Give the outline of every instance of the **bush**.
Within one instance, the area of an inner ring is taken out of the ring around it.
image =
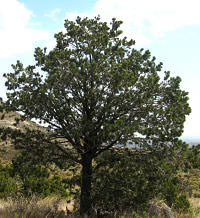
[[[97,166],[94,172],[93,183],[93,191],[92,195],[93,199],[93,206],[97,208],[101,208],[102,211],[108,211],[112,212],[117,211],[122,212],[128,210],[140,211],[140,210],[145,208],[150,200],[158,196],[159,196],[166,201],[167,205],[172,206],[176,205],[176,208],[188,208],[188,202],[186,196],[184,198],[179,187],[179,180],[176,174],[177,167],[175,163],[170,164],[170,160],[161,158],[157,155],[148,151],[139,153],[132,149],[120,149],[117,151],[108,151],[101,155],[96,161]]]
[[[27,169],[27,173],[23,174],[19,173],[19,175],[22,181],[21,191],[24,196],[30,196],[33,194],[38,195],[43,198],[49,195],[54,194],[58,194],[64,197],[68,197],[68,194],[65,187],[62,182],[61,178],[58,176],[53,176],[51,177],[47,169],[44,168],[40,166],[32,166]]]
[[[176,177],[174,177],[170,179],[164,184],[163,183],[163,187],[161,191],[161,195],[166,201],[168,206],[172,207],[176,209],[180,209],[185,211],[189,209],[190,205],[188,198],[186,194],[182,192],[180,184],[181,182],[178,177],[174,176]]]
[[[18,190],[18,184],[19,182],[17,178],[15,176],[14,179],[11,175],[11,170],[12,170],[9,165],[3,166],[5,165],[0,164],[0,198],[7,199],[9,197],[15,196],[17,194]]]
[[[51,176],[47,169],[44,168],[40,166],[36,166],[24,167],[19,170],[12,164],[0,164],[0,198],[6,199],[9,197],[13,197],[18,195],[22,195],[26,197],[31,196],[34,194],[39,196],[43,198],[49,195],[53,194],[57,194],[64,197],[67,197],[68,195],[66,188],[61,178],[57,175]]]
[[[174,203],[175,210],[176,209],[182,209],[180,210],[187,211],[190,207],[190,203],[186,195],[185,194],[181,194],[181,196],[180,194]]]
[[[185,168],[186,172],[189,169],[196,168],[200,168],[200,144],[198,145],[193,145],[193,146],[189,148],[189,145],[188,147],[186,155]]]
[[[106,152],[97,160],[97,164],[102,164],[96,172],[94,172],[93,185],[93,203],[97,207],[101,208],[106,211],[117,211],[115,210],[123,211],[131,208],[132,209],[136,210],[140,207],[144,208],[150,198],[151,199],[155,194],[156,190],[153,188],[157,182],[155,178],[156,176],[154,172],[157,172],[152,170],[148,172],[147,167],[139,161],[141,160],[136,161],[134,157],[128,152],[117,152],[109,153],[111,152]]]

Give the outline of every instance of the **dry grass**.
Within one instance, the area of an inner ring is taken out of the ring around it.
[[[19,197],[14,199],[10,199],[9,198],[7,202],[1,201],[0,204],[0,217],[3,218],[62,218],[67,217],[65,208],[64,199],[63,199],[59,197],[55,197],[49,198],[42,200],[35,196],[31,196],[33,197],[27,198]]]
[[[193,218],[200,218],[200,198],[190,198],[191,208],[190,217]]]
[[[200,198],[196,198],[193,197],[189,198],[190,204],[191,206],[189,210],[188,211],[188,212],[181,211],[177,211],[175,214],[175,218],[200,218]]]
[[[8,199],[8,201],[0,201],[0,217],[3,218],[66,218],[64,217],[71,218],[76,218],[80,217],[77,208],[73,211],[73,206],[74,202],[66,203],[66,199],[56,196],[48,197],[44,199],[41,199],[35,196],[31,196],[33,197],[27,198],[20,197],[13,199]],[[191,198],[190,200],[192,207],[190,211],[186,213],[180,211],[174,214],[174,218],[200,218],[200,199],[195,198]],[[163,201],[154,202],[154,208],[161,210],[163,208],[172,214],[171,209],[166,206]],[[133,216],[132,212],[124,212],[124,214],[122,215],[113,214],[112,218],[132,218]],[[152,216],[161,218],[168,217],[172,216],[165,216],[160,210],[159,213],[156,212],[148,217],[152,217]],[[97,217],[95,212],[90,218],[94,218]],[[150,212],[149,210],[149,214],[151,214]],[[140,216],[141,218],[144,216]],[[101,216],[104,217],[106,216]]]

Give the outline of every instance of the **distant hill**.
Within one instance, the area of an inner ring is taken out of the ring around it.
[[[15,124],[15,120],[16,118],[20,118],[20,114],[16,112],[12,112],[5,114],[5,116],[2,120],[2,117],[3,113],[0,113],[0,127],[7,127],[15,129],[19,129],[23,130],[26,127],[33,129],[43,128],[34,122],[27,120],[20,122],[19,123],[16,127],[14,124]],[[0,158],[7,159],[5,160],[10,160],[15,156],[18,151],[15,150],[13,144],[12,145],[10,140],[3,141],[0,137]]]
[[[16,112],[10,112],[5,114],[4,118],[1,118],[3,114],[4,113],[0,113],[0,127],[6,127],[22,129],[26,127],[28,127],[32,129],[36,129],[41,128],[39,125],[32,121],[28,120],[22,121],[24,122],[19,122],[19,125],[17,127],[13,124],[15,124],[15,119],[19,119],[20,118],[20,114]]]

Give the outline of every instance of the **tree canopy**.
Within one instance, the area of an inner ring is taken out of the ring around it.
[[[19,60],[13,67],[14,72],[5,74],[7,80],[6,85],[8,90],[7,95],[7,100],[4,105],[10,110],[22,112],[24,118],[35,119],[48,125],[48,130],[45,134],[40,131],[30,131],[23,136],[23,140],[27,138],[25,145],[20,145],[23,149],[35,152],[35,157],[43,157],[43,161],[53,161],[61,166],[69,160],[79,162],[82,166],[81,205],[81,214],[86,213],[90,207],[90,199],[92,168],[92,160],[104,151],[119,143],[125,143],[129,140],[142,144],[162,146],[172,144],[183,132],[185,117],[191,112],[188,103],[188,93],[180,88],[181,79],[177,77],[171,77],[169,72],[162,72],[162,63],[156,63],[155,57],[151,56],[150,51],[135,49],[135,41],[122,36],[122,32],[119,28],[122,23],[113,18],[110,24],[101,21],[100,16],[92,19],[77,17],[76,21],[65,20],[65,27],[66,31],[55,34],[56,45],[50,52],[45,48],[36,48],[34,55],[36,64],[25,67]],[[37,142],[31,139],[36,138]]]

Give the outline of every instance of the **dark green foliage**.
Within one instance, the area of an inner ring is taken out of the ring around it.
[[[168,178],[168,182],[167,180],[163,185],[162,183],[161,194],[161,195],[166,201],[168,205],[169,206],[174,208],[175,209],[188,210],[190,206],[189,200],[188,199],[188,195],[183,192],[182,191],[181,184],[182,180],[181,182],[178,177],[175,175],[171,175],[171,178]]]
[[[177,209],[185,211],[188,211],[190,207],[190,203],[186,194],[183,194],[179,195],[174,203],[174,208]]]
[[[4,198],[5,199],[8,197],[13,197],[18,195],[22,195],[27,197],[33,195],[37,195],[44,198],[45,197],[49,195],[56,194],[61,195],[59,196],[67,197],[68,193],[66,192],[66,188],[63,183],[60,177],[58,176],[50,176],[49,172],[45,168],[38,166],[27,167],[22,169],[22,170],[17,172],[17,168],[12,165],[0,165],[0,198]]]
[[[12,197],[16,195],[18,192],[19,182],[20,180],[12,177],[12,170],[10,166],[8,165],[4,165],[0,164],[0,198],[7,199],[8,197]]]
[[[119,29],[122,22],[112,18],[110,25],[101,21],[99,16],[92,19],[77,17],[76,21],[65,20],[66,33],[62,32],[55,34],[56,46],[48,53],[46,48],[36,48],[34,56],[36,64],[25,67],[19,60],[13,67],[14,72],[5,74],[8,93],[4,107],[6,111],[13,111],[22,112],[22,119],[36,119],[48,125],[48,130],[45,134],[40,131],[15,132],[15,134],[8,132],[13,136],[15,144],[29,155],[28,162],[45,165],[46,162],[53,162],[61,168],[65,167],[66,162],[71,161],[77,162],[82,165],[81,184],[80,211],[82,216],[90,210],[91,200],[92,162],[97,156],[117,143],[124,143],[130,140],[142,145],[150,140],[154,146],[159,148],[159,152],[167,151],[169,144],[173,145],[177,138],[182,134],[185,117],[191,112],[188,102],[188,93],[180,89],[181,78],[177,77],[170,77],[170,72],[161,73],[162,63],[156,64],[155,57],[151,57],[150,51],[139,50],[135,49],[135,41],[121,36],[122,31]],[[138,174],[141,179],[143,185],[142,175]]]
[[[103,210],[111,212],[118,211],[116,210],[122,211],[128,209],[138,209],[138,207],[144,207],[151,197],[155,194],[150,191],[153,186],[154,182],[158,183],[153,178],[155,175],[148,173],[148,169],[146,169],[150,166],[146,163],[141,165],[140,159],[138,163],[135,157],[129,154],[129,152],[113,152],[115,153],[106,152],[97,161],[97,163],[102,165],[94,172],[93,181],[93,204]]]
[[[23,182],[21,187],[21,191],[24,196],[30,196],[33,194],[38,195],[41,197],[45,197],[53,194],[57,194],[62,196],[67,197],[68,195],[60,177],[56,176],[50,177],[49,173],[44,168],[40,167],[33,167],[30,169],[29,167],[29,169],[31,172],[26,175],[26,174],[21,176],[21,178]]]
[[[140,211],[145,209],[151,199],[153,199],[158,196],[165,200],[170,207],[188,209],[189,203],[186,196],[181,193],[180,182],[176,174],[176,170],[173,164],[170,164],[170,161],[165,158],[160,160],[155,154],[148,151],[139,151],[136,149],[129,150],[123,149],[117,149],[111,152],[107,151],[97,159],[97,166],[93,178],[93,186],[92,190],[93,202],[94,207],[101,208],[102,211],[114,212],[132,211],[130,210]]]
[[[62,182],[61,178],[58,176],[54,175],[51,176],[49,171],[45,168],[37,165],[24,165],[22,155],[17,155],[19,156],[15,158],[13,162],[13,173],[14,175],[18,175],[22,181],[21,188],[21,193],[25,196],[30,196],[33,194],[38,195],[41,197],[45,197],[52,194],[58,194],[66,197],[69,194],[66,192],[66,188]]]
[[[31,165],[28,161],[26,161],[29,156],[24,153],[26,152],[21,152],[13,161],[13,173],[14,177],[15,175],[19,176],[22,181],[21,191],[24,196],[30,196],[33,194],[38,195],[41,197],[45,197],[52,194],[58,194],[65,197],[69,195],[66,191],[67,187],[68,188],[66,183],[64,183],[62,179],[53,172],[52,172],[46,167],[35,164]]]
[[[179,164],[179,168],[180,166],[182,170],[187,171],[191,169],[195,169],[200,168],[200,143],[199,145],[195,145],[191,146],[185,142],[180,140],[176,142],[175,147],[174,156],[179,159],[178,166]]]
[[[187,153],[186,154],[185,169],[185,170],[195,168],[200,168],[200,144],[198,145],[193,145],[192,147],[188,147]]]

